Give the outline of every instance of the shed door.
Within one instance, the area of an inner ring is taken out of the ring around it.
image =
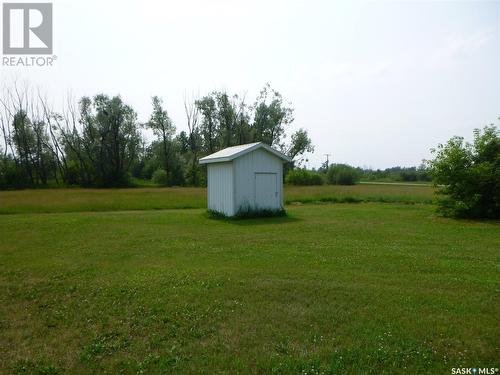
[[[277,173],[255,173],[255,189],[256,206],[260,208],[279,208],[280,204],[279,203],[277,179]]]

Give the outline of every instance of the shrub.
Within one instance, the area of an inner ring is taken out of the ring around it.
[[[288,172],[286,179],[286,183],[294,185],[322,185],[324,181],[322,175],[316,172],[303,169],[295,169]]]
[[[500,131],[492,125],[481,130],[477,129],[474,132],[474,140],[472,144],[465,142],[462,137],[453,137],[444,145],[440,144],[437,149],[431,151],[436,155],[434,160],[428,161],[431,174],[442,198],[438,200],[439,211],[446,216],[474,218],[500,218]]]
[[[234,218],[237,219],[250,219],[254,218],[277,217],[282,217],[287,215],[286,212],[283,208],[279,209],[259,209],[245,208],[241,208],[236,214]]]
[[[335,164],[330,167],[327,172],[327,181],[329,184],[342,185],[353,185],[360,180],[360,174],[359,170],[355,168],[345,164]]]
[[[68,160],[67,165],[66,172],[65,170],[66,176],[65,174],[66,181],[68,185],[76,185],[80,183],[81,182],[80,175],[80,168],[78,164],[75,160]]]
[[[168,185],[168,176],[167,172],[163,169],[158,169],[153,173],[152,178],[152,182],[159,185],[166,186]]]

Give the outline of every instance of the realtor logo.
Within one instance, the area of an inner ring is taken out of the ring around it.
[[[53,30],[52,7],[52,3],[3,3],[3,55],[14,54],[35,54],[39,55],[52,54],[53,48]]]

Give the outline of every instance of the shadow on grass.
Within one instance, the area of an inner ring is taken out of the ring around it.
[[[269,217],[241,219],[226,219],[229,223],[242,226],[266,225],[273,224],[285,224],[302,221],[303,219],[298,218],[287,215],[288,216],[276,217]]]
[[[474,218],[460,217],[450,216],[444,215],[439,212],[439,210],[435,210],[434,214],[434,218],[439,219],[446,220],[452,222],[456,222],[466,224],[485,224],[489,225],[498,226],[500,225],[500,219],[492,218]]]
[[[279,215],[272,215],[266,214],[261,216],[255,215],[244,215],[232,217],[228,217],[222,214],[216,212],[208,211],[202,214],[203,216],[210,220],[220,221],[225,222],[236,225],[245,226],[261,225],[278,224],[284,224],[301,221],[303,220],[289,215],[284,209]]]

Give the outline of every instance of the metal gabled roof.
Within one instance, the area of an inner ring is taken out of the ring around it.
[[[206,164],[222,162],[228,162],[248,153],[261,148],[273,154],[283,160],[287,162],[291,162],[291,159],[289,157],[282,153],[261,142],[253,143],[229,147],[202,158],[199,161],[200,164]]]

